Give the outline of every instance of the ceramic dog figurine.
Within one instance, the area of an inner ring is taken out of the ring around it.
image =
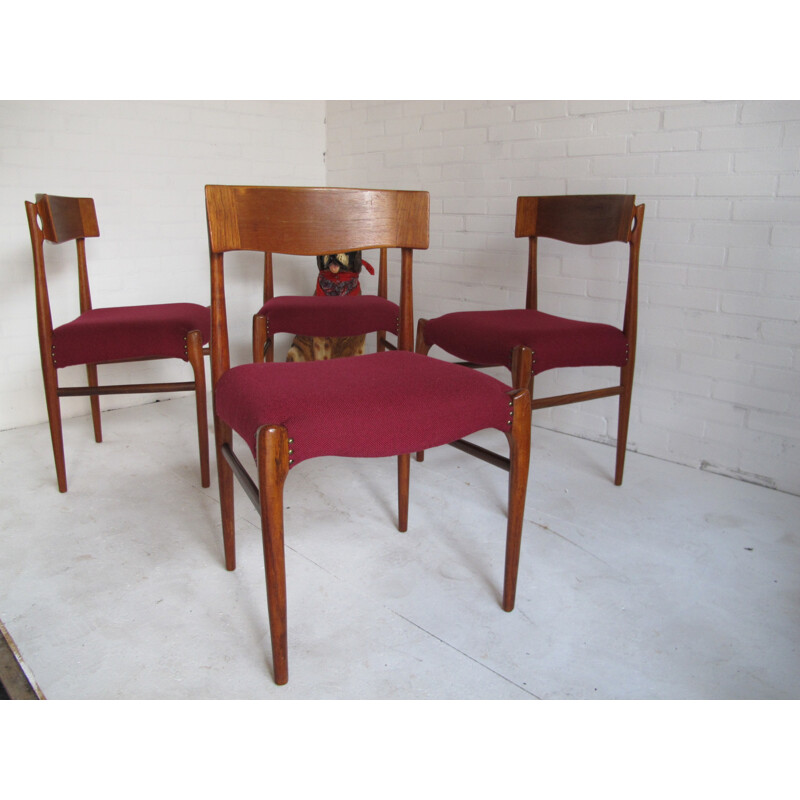
[[[361,251],[319,256],[317,262],[319,273],[314,296],[328,296],[361,295],[359,276],[363,265],[369,273],[374,275],[374,269],[362,256]],[[313,337],[299,335],[295,336],[287,354],[286,361],[293,362],[322,360],[364,354],[366,335],[361,335],[342,337]]]

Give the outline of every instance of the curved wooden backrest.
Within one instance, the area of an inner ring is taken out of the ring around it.
[[[37,209],[41,222],[43,235],[46,240],[56,243],[62,243],[67,241],[89,237],[99,237],[99,230],[93,198],[84,198],[66,197],[44,194],[36,194]]]
[[[318,255],[384,247],[427,249],[429,242],[429,193],[422,191],[375,190],[338,188],[227,186],[206,185],[206,202],[211,253],[221,253],[234,250],[248,250],[299,255]]]
[[[605,195],[533,196],[518,197],[515,237],[545,237],[576,244],[589,245],[616,241],[629,243],[634,229],[633,222],[635,215],[635,195]]]

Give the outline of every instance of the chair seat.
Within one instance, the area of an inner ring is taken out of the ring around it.
[[[492,311],[455,312],[427,321],[425,329],[425,341],[431,345],[437,345],[458,358],[485,366],[510,366],[511,353],[514,347],[521,345],[529,347],[533,354],[533,374],[560,367],[581,366],[623,366],[628,360],[628,341],[622,331],[610,325],[573,320],[548,314],[536,310],[513,309]]]
[[[308,458],[326,455],[357,457],[378,457],[410,453],[449,443],[476,431],[492,427],[507,433],[511,422],[509,388],[490,376],[433,358],[403,351],[370,354],[331,361],[288,363],[256,363],[234,367],[221,376],[215,387],[216,414],[243,438],[256,456],[256,433],[262,425],[284,425],[292,442],[291,467]]]
[[[175,303],[93,309],[82,314],[77,319],[53,329],[53,360],[57,367],[138,359],[177,357],[187,361],[186,336],[191,330],[200,330],[205,345],[210,339],[210,309],[197,304],[187,303]]]
[[[271,299],[260,309],[259,314],[267,317],[267,330],[270,335],[278,333],[291,333],[308,336],[329,336],[333,337],[352,336],[381,330],[396,333],[399,320],[399,308],[397,304],[383,298],[373,295],[347,296],[282,296]]]

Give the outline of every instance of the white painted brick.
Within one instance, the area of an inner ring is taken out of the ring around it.
[[[749,174],[743,173],[726,176],[699,176],[697,183],[697,195],[704,196],[771,196],[775,194],[777,186],[777,177],[773,175]]]
[[[712,334],[719,337],[738,337],[746,339],[755,339],[762,324],[761,320],[747,314],[738,315],[734,314],[703,311],[695,311],[690,309],[685,312],[684,326],[687,330]]]
[[[662,153],[697,150],[700,139],[700,131],[672,131],[668,132],[658,131],[636,133],[630,136],[630,152],[635,153],[643,152]]]
[[[599,176],[623,176],[628,177],[648,175],[653,175],[656,171],[656,157],[647,155],[638,156],[599,156],[593,159],[592,166],[594,173]]]
[[[731,247],[728,252],[727,265],[734,267],[754,268],[765,270],[792,270],[800,268],[800,253],[795,247]]]
[[[762,296],[756,297],[745,294],[722,293],[721,308],[723,312],[734,314],[746,314],[762,318],[796,321],[800,318],[800,305],[795,300]]]
[[[508,104],[483,108],[467,109],[465,123],[467,127],[489,127],[511,123],[514,118],[514,109],[512,105]]]
[[[776,225],[772,230],[771,244],[779,248],[796,248],[800,247],[800,226]]]
[[[727,400],[741,406],[745,406],[763,410],[782,412],[788,408],[790,395],[785,392],[778,392],[753,386],[726,381],[720,381],[715,383],[712,389],[712,398]]]
[[[773,200],[736,200],[733,204],[733,220],[784,222],[800,223],[800,202]]]
[[[663,126],[665,130],[690,128],[691,129],[724,125],[724,126],[736,124],[738,112],[738,105],[733,102],[726,102],[718,103],[701,103],[694,105],[682,107],[669,108],[664,111],[663,118]]]
[[[535,120],[540,120],[567,116],[567,101],[551,100],[549,101],[533,101],[519,102],[514,105],[514,119],[518,121]]]
[[[626,137],[618,135],[619,136],[598,136],[572,139],[566,142],[566,151],[569,156],[606,155],[616,154],[621,155],[627,152],[628,143]]]
[[[695,287],[753,293],[762,291],[765,279],[762,270],[749,270],[730,268],[717,269],[700,267],[689,267],[688,272],[688,286]]]
[[[747,101],[743,103],[741,119],[743,124],[789,120],[800,120],[800,102],[793,100],[776,100],[774,101]]]
[[[800,175],[780,175],[778,185],[777,196],[800,197]]]
[[[696,223],[692,229],[692,242],[703,244],[733,246],[752,246],[765,245],[769,242],[771,229],[767,224],[749,223],[743,223],[735,224],[723,222]]]
[[[659,130],[661,122],[661,111],[655,111],[645,110],[643,111],[633,111],[625,113],[607,114],[598,116],[596,122],[596,132],[602,135],[614,135],[619,134],[630,135],[645,131],[654,131]]]
[[[749,383],[753,377],[755,370],[754,366],[750,364],[683,352],[680,356],[680,369],[685,372],[742,383]]]
[[[567,106],[570,114],[580,115],[589,114],[598,114],[623,111],[629,110],[629,101],[623,100],[573,100],[568,102]]]
[[[795,147],[783,150],[773,151],[745,151],[737,153],[734,158],[734,168],[737,173],[789,173],[796,172],[800,167],[800,150]]]
[[[780,144],[782,133],[781,125],[750,125],[748,126],[730,126],[704,129],[700,141],[700,148],[704,150],[724,150],[728,152],[739,150],[756,148],[760,149],[776,147]]]
[[[694,174],[704,173],[713,174],[729,174],[733,160],[729,154],[723,153],[700,151],[694,152],[681,152],[661,154],[658,158],[658,172],[669,174],[683,174],[687,173]]]

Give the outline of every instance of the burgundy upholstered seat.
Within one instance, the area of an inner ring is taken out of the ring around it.
[[[267,330],[269,335],[280,333],[292,333],[307,336],[353,336],[385,329],[396,334],[399,321],[399,308],[397,304],[379,296],[361,295],[340,296],[279,296],[268,300],[257,314],[267,317]]]
[[[191,330],[199,330],[204,344],[208,343],[210,336],[210,309],[197,304],[187,303],[161,304],[91,309],[72,321],[53,329],[52,354],[55,365],[59,368],[79,364],[173,357],[188,360],[186,337]]]
[[[485,366],[510,366],[510,359],[513,349],[520,344],[532,350],[532,373],[537,374],[549,369],[574,366],[624,366],[628,359],[628,341],[622,331],[610,325],[579,321],[551,315],[536,310],[516,309],[495,311],[455,312],[428,321],[425,328],[425,339],[428,345],[437,345],[458,358]]]
[[[266,363],[237,366],[222,375],[215,388],[216,414],[242,437],[256,456],[256,433],[262,425],[284,425],[291,440],[290,467],[315,456],[381,457],[413,452],[452,442],[476,431],[492,427],[507,434],[511,424],[509,388],[492,377],[453,364],[404,351],[371,354],[337,360],[299,363]],[[331,408],[330,397],[347,397],[345,411]]]

